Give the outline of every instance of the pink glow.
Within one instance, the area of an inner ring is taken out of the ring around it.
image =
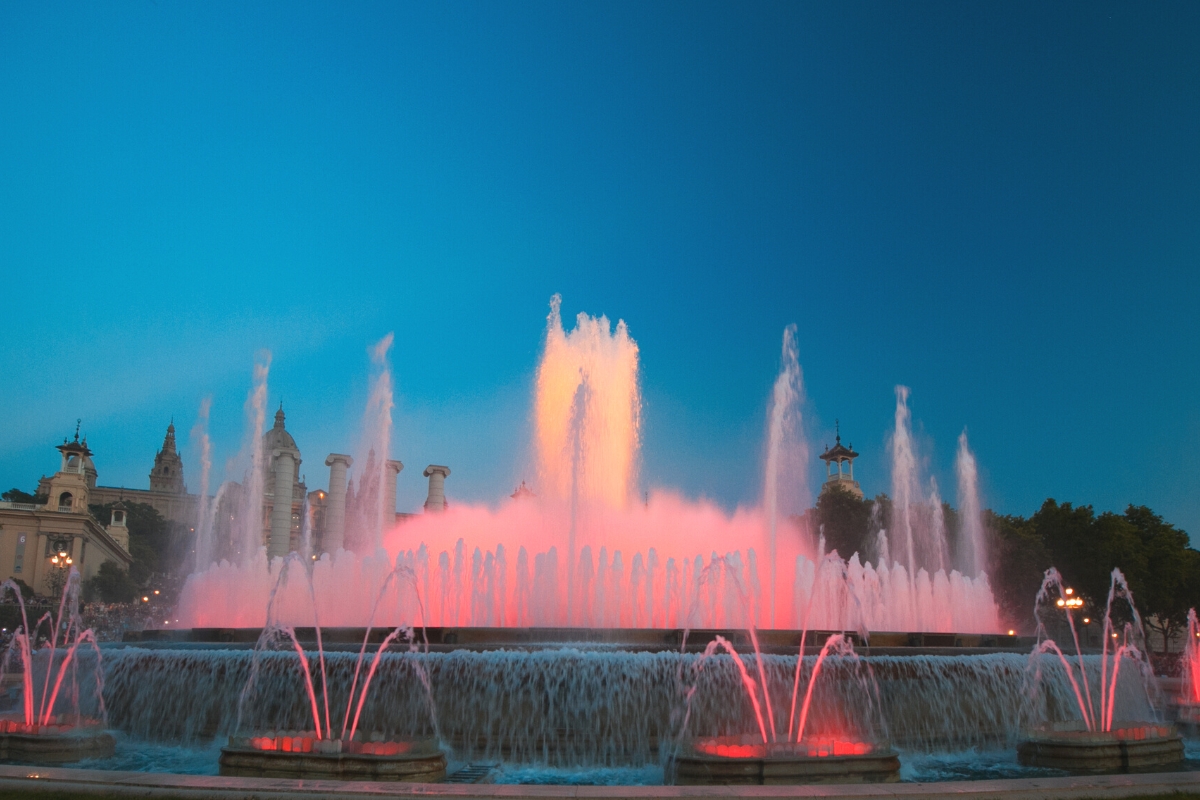
[[[394,566],[405,565],[416,575],[416,587],[393,587],[374,624],[505,627],[547,626],[657,628],[711,627],[772,628],[818,627],[835,630],[917,631],[992,633],[1000,631],[995,602],[985,573],[970,577],[944,569],[944,525],[924,518],[941,509],[920,493],[905,393],[897,400],[897,485],[905,489],[897,518],[907,555],[905,562],[864,563],[856,554],[838,560],[839,580],[824,581],[820,573],[829,568],[815,533],[788,514],[807,491],[799,409],[803,393],[793,331],[785,331],[783,365],[772,395],[762,507],[725,511],[705,499],[693,500],[659,489],[639,503],[640,418],[639,351],[624,322],[579,314],[571,331],[563,329],[558,296],[551,300],[532,413],[537,497],[505,501],[494,507],[454,502],[447,512],[417,515],[401,525],[376,527],[377,519],[392,520],[394,509],[383,509],[377,474],[391,448],[392,377],[387,358],[390,335],[372,350],[373,388],[363,426],[369,454],[356,460],[361,508],[347,508],[346,541],[351,550],[326,554],[312,566],[322,624],[356,628],[369,618]],[[261,627],[276,572],[260,549],[250,549],[235,562],[216,563],[189,576],[176,611],[179,627]],[[304,625],[310,619],[300,589],[281,589],[277,622]],[[261,475],[245,495],[260,505],[245,514],[261,539]],[[265,372],[256,379],[256,399],[265,385]],[[703,587],[699,577],[706,569],[716,573]]]
[[[795,741],[802,741],[805,730],[814,689],[823,664],[826,658],[831,651],[843,649],[845,642],[843,634],[834,634],[827,639],[819,654],[809,681],[801,711],[799,722],[796,730]]]
[[[743,684],[751,701],[762,738],[764,744],[768,742],[768,737],[766,725],[764,721],[762,709],[755,682],[749,675],[741,658],[727,640],[718,635],[715,639],[717,644],[728,652],[737,666]]]
[[[576,579],[569,604],[565,540],[571,517],[568,507],[544,499],[509,500],[497,508],[456,503],[444,513],[421,515],[384,533],[382,549],[364,556],[342,551],[312,565],[322,625],[356,627],[367,621],[395,563],[408,564],[415,574],[425,606],[419,610],[411,587],[393,587],[378,613],[376,625],[643,627],[766,627],[769,604],[765,566],[756,556],[769,550],[768,530],[760,510],[741,508],[730,514],[705,501],[688,501],[670,492],[655,492],[647,502],[622,509],[597,509],[577,519]],[[776,623],[783,628],[800,628],[809,609],[808,628],[990,632],[997,630],[995,606],[986,578],[967,580],[957,574],[930,576],[922,570],[912,582],[901,565],[878,569],[855,558],[837,565],[846,580],[823,581],[819,573],[830,565],[815,562],[805,532],[788,526],[778,540],[779,563],[790,567],[777,585]],[[262,627],[276,572],[261,554],[243,565],[224,562],[188,578],[176,614],[180,627]],[[280,589],[279,622],[304,626],[312,619],[306,591],[300,585]],[[731,559],[707,587],[699,587],[698,576],[714,557]],[[848,603],[845,586],[848,580],[859,602]],[[745,605],[736,599],[739,581],[747,596]]]
[[[1055,568],[1049,568],[1037,597],[1037,607],[1065,609],[1056,613],[1066,613],[1068,625],[1073,637],[1077,653],[1079,677],[1053,639],[1040,639],[1033,652],[1032,658],[1052,650],[1057,655],[1071,684],[1083,722],[1089,732],[1109,732],[1113,730],[1116,689],[1123,660],[1130,659],[1143,664],[1148,675],[1149,668],[1145,661],[1144,635],[1140,617],[1125,578],[1118,568],[1113,570],[1103,621],[1102,634],[1101,672],[1098,690],[1099,708],[1095,707],[1073,617],[1073,609],[1066,603],[1072,592],[1065,588],[1061,576]],[[1113,603],[1119,599],[1128,604],[1132,622],[1125,625],[1121,643],[1113,646],[1110,666],[1110,639],[1118,638],[1112,620]],[[1039,637],[1045,633],[1044,623],[1039,622]]]
[[[1183,659],[1183,671],[1182,694],[1184,702],[1194,705],[1200,704],[1200,624],[1197,619],[1196,609],[1189,609],[1188,616],[1187,639],[1184,650]]]
[[[750,743],[741,741],[740,737],[714,737],[698,740],[693,745],[693,750],[698,754],[723,758],[742,759],[756,759],[774,757],[806,757],[810,758],[841,757],[870,754],[874,747],[866,742],[840,737],[821,737],[796,743]]]

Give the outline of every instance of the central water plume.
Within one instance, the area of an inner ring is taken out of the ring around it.
[[[540,493],[548,499],[623,509],[636,493],[637,463],[641,403],[638,382],[638,349],[622,320],[613,331],[607,316],[596,318],[580,312],[573,331],[564,331],[560,314],[561,298],[556,294],[552,299],[542,360],[537,370],[535,406],[535,443]]]

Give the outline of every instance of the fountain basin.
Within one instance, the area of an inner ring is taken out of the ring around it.
[[[899,781],[899,756],[890,746],[850,740],[830,739],[805,740],[799,743],[764,743],[749,736],[725,736],[699,739],[675,761],[675,783],[681,785],[789,785],[823,783],[870,783]]]
[[[446,757],[432,740],[422,739],[395,741],[360,741],[319,739],[311,732],[272,732],[250,737],[230,737],[228,745],[221,750],[219,769],[221,775],[239,777],[272,777],[375,781],[439,782],[446,777]]]
[[[1160,723],[1135,723],[1123,723],[1119,728],[1106,732],[1087,731],[1078,724],[1057,725],[1031,731],[1018,746],[1018,760],[1022,765],[1057,768],[1081,772],[1125,772],[1173,766],[1182,762],[1184,754],[1182,739],[1173,726]]]
[[[65,724],[61,717],[56,718],[52,724],[42,725],[26,725],[22,719],[0,718],[0,759],[41,763],[63,763],[92,758],[112,756],[115,748],[115,741],[98,720],[83,719],[79,724]]]

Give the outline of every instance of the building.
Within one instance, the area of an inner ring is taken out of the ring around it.
[[[335,551],[341,547],[355,548],[363,543],[358,538],[370,539],[366,532],[405,521],[414,515],[396,512],[396,481],[404,466],[399,460],[377,461],[374,452],[368,454],[357,481],[348,474],[355,461],[350,455],[330,454],[324,463],[330,468],[328,489],[309,489],[301,469],[303,455],[287,427],[282,403],[274,416],[274,425],[261,436],[261,521],[254,523],[254,530],[261,526],[261,543],[272,557],[300,550],[307,517],[311,544],[315,553]],[[172,420],[149,472],[149,489],[97,485],[98,472],[85,441],[64,442],[63,469],[53,476],[39,478],[37,495],[48,499],[39,509],[57,508],[58,497],[67,492],[73,512],[87,517],[88,506],[119,503],[143,503],[154,507],[164,518],[194,531],[200,519],[200,495],[189,493]],[[221,488],[215,516],[216,558],[236,554],[241,549],[239,530],[245,530],[238,517],[248,509],[246,493],[252,489],[244,479],[242,483],[230,482]],[[424,510],[436,512],[446,509],[444,482],[451,472],[448,466],[430,465],[424,473],[429,479],[429,494]],[[0,552],[0,572],[5,556]],[[122,511],[120,529],[125,530]],[[17,509],[29,513],[33,507]]]
[[[103,562],[110,561],[127,570],[131,563],[125,510],[118,505],[113,510],[107,525],[103,525],[91,516],[87,507],[96,500],[92,497],[96,474],[86,440],[80,441],[77,428],[74,440],[58,446],[61,457],[60,469],[54,475],[39,482],[39,495],[46,495],[46,503],[0,502],[0,575],[26,583],[38,594],[51,596],[59,592],[70,566],[76,567],[84,579],[94,576]]]
[[[827,467],[827,479],[821,490],[822,494],[836,489],[846,491],[860,499],[864,496],[860,486],[853,476],[853,461],[859,454],[853,451],[851,446],[842,446],[840,439],[840,423],[837,423],[836,443],[833,449],[826,448],[819,458],[825,462]]]
[[[176,447],[175,429],[172,422],[167,429],[162,447],[155,456],[154,463],[149,476],[149,489],[133,489],[125,487],[97,486],[98,473],[89,454],[84,460],[84,473],[88,482],[89,502],[94,505],[104,505],[120,501],[142,503],[152,506],[166,519],[181,524],[192,526],[197,518],[198,496],[187,492],[182,461]],[[44,476],[38,482],[37,495],[49,495],[49,484],[51,479]]]

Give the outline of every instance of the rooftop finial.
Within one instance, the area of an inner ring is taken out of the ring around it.
[[[81,418],[77,418],[77,424],[74,437],[74,441],[77,442],[79,441],[79,437],[81,422]]]
[[[835,422],[836,442],[840,445],[840,420],[835,418]]]

